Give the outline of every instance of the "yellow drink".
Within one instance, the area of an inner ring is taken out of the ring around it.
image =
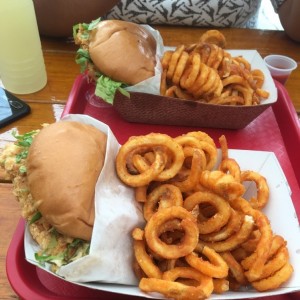
[[[22,94],[31,93],[42,89],[46,84],[47,78],[42,50],[36,19],[34,8],[32,0],[0,0],[0,77],[5,88],[13,93]]]

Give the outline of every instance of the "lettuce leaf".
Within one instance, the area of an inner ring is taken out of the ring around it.
[[[101,20],[101,18],[97,18],[99,19],[94,20],[90,23],[79,23],[73,26],[73,37],[75,41],[79,38],[78,37],[77,35],[80,30],[80,39],[84,40],[88,40],[90,31],[91,31],[96,28],[99,23]]]
[[[126,85],[120,82],[117,82],[106,76],[102,75],[100,75],[97,80],[96,84],[95,95],[101,98],[108,103],[113,104],[114,97],[117,90],[121,92],[124,96],[130,97],[130,96],[129,92],[124,89]]]
[[[87,70],[88,66],[88,64],[92,63],[91,59],[90,58],[89,51],[87,49],[83,49],[79,48],[76,54],[75,61],[80,67],[80,72],[83,73]]]
[[[12,134],[16,139],[16,142],[15,142],[17,146],[21,147],[21,151],[17,154],[16,153],[15,161],[16,159],[16,163],[21,164],[23,160],[24,160],[27,158],[29,149],[33,141],[34,136],[38,133],[38,130],[33,130],[22,135],[18,135],[16,131],[13,131]],[[26,173],[26,167],[25,165],[21,165],[19,169],[20,173]]]

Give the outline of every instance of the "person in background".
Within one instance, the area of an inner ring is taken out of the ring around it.
[[[74,24],[83,23],[88,23],[104,15],[117,4],[121,0],[33,0],[40,35],[52,37],[69,37],[73,36],[72,28]]]
[[[267,0],[155,0],[112,0],[108,1],[100,0],[89,0],[85,1],[79,0],[33,0],[34,2],[40,34],[49,36],[64,37],[72,35],[72,26],[78,23],[89,22],[100,17],[104,19],[119,19],[139,23],[154,25],[173,25],[207,27],[238,27],[255,28],[255,24],[257,15],[261,2]],[[268,0],[272,2],[274,9],[278,14],[283,27],[287,35],[292,39],[296,41],[300,41],[300,7],[300,0]]]

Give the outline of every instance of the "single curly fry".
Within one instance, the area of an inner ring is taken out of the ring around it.
[[[200,72],[197,79],[196,80],[193,87],[189,91],[196,99],[200,99],[203,95],[208,96],[213,95],[214,97],[219,96],[220,96],[223,88],[223,85],[221,79],[219,75],[215,69],[209,67],[203,63],[201,63],[200,68]]]
[[[218,294],[222,294],[229,290],[229,281],[225,278],[213,278],[213,282],[214,288],[213,293]]]
[[[249,106],[253,104],[252,101],[254,90],[249,87],[246,87],[242,85],[238,84],[233,84],[232,87],[233,90],[236,90],[241,93],[243,97],[245,102],[244,105],[248,105]]]
[[[218,46],[214,44],[209,44],[211,52],[210,51],[210,55],[207,61],[207,65],[216,70],[217,70],[222,61],[223,57],[223,49]]]
[[[216,213],[209,218],[205,220],[201,221],[198,220],[198,226],[200,234],[206,234],[217,231],[225,225],[228,221],[230,217],[231,213],[230,205],[228,203],[225,199],[210,192],[199,192],[194,193],[186,198],[184,202],[184,206],[188,211],[192,211],[198,206],[203,203],[209,204],[216,209]]]
[[[148,186],[146,185],[144,186],[136,187],[135,190],[135,200],[138,202],[142,202],[142,203],[146,202],[147,194],[147,190]]]
[[[251,69],[251,64],[242,56],[237,56],[233,58],[234,63],[235,63],[239,64],[242,68],[250,71]]]
[[[164,70],[167,69],[173,53],[175,51],[168,50],[170,51],[165,51],[163,54],[163,56],[161,60],[161,63],[162,67]]]
[[[222,48],[225,48],[226,46],[226,39],[224,35],[218,30],[210,29],[212,30],[208,30],[203,34],[202,34],[199,40],[202,43],[209,43],[217,45]]]
[[[218,169],[226,174],[231,174],[237,182],[241,182],[241,171],[239,165],[236,161],[236,160],[229,158],[222,160]]]
[[[178,98],[185,99],[193,99],[193,96],[190,94],[181,89],[180,87],[176,85],[173,85],[166,89],[165,96],[168,97]]]
[[[265,78],[264,74],[261,70],[257,69],[253,70],[252,69],[251,74],[252,76],[257,88],[262,88]]]
[[[273,236],[269,221],[267,217],[261,212],[256,210],[256,215],[254,216],[255,220],[255,224],[261,233],[261,237],[257,245],[255,252],[256,258],[253,263],[245,274],[249,282],[255,281],[259,279],[263,271],[263,267],[266,263],[269,256],[269,252],[271,248],[272,240],[272,236]]]
[[[208,77],[209,71],[211,69],[202,62],[200,64],[200,70],[196,79],[194,82],[194,83],[189,90],[192,94],[196,93],[199,88],[205,83]]]
[[[281,247],[272,259],[271,259],[264,265],[262,273],[259,279],[259,280],[267,278],[275,273],[282,268],[285,264],[289,262],[289,255],[288,250],[286,247],[282,247],[282,249]]]
[[[156,253],[162,257],[168,259],[175,259],[186,255],[194,250],[197,245],[198,241],[198,237],[199,233],[196,218],[188,211],[184,208],[179,206],[174,206],[167,208],[163,208],[157,211],[150,219],[147,223],[145,229],[145,235],[146,241],[149,247]],[[169,245],[161,241],[160,236],[162,233],[161,228],[165,223],[175,219],[179,219],[181,228],[184,233],[183,237],[178,244],[173,244]]]
[[[182,167],[184,160],[184,154],[181,146],[177,143],[169,136],[165,134],[155,133],[151,133],[144,136],[134,136],[128,139],[128,141],[120,147],[119,151],[116,158],[116,168],[119,178],[126,184],[134,187],[148,185],[152,180],[164,181],[174,177]],[[145,153],[148,152],[155,152],[155,161],[141,173],[137,174],[132,174],[127,170],[127,165],[132,163],[131,159],[136,154]],[[168,156],[172,159],[172,163],[170,166],[166,166],[167,162],[165,158],[166,152],[167,150]]]
[[[137,262],[143,271],[148,277],[157,278],[162,278],[162,273],[159,268],[155,265],[151,257],[147,252],[146,249],[146,245],[144,240],[134,240],[133,243],[134,254]]]
[[[251,253],[255,251],[257,247],[259,241],[261,237],[261,234],[259,230],[257,229],[258,230],[254,230],[247,241],[242,244],[241,243],[241,247],[247,251],[249,253]]]
[[[126,184],[133,187],[144,186],[148,184],[153,180],[164,170],[166,162],[164,156],[164,152],[160,149],[155,150],[155,160],[151,166],[144,172],[139,174],[132,174],[128,171],[127,166],[127,159],[128,153],[125,145],[123,145],[118,153],[116,161],[116,165],[117,173],[120,179]]]
[[[173,78],[176,68],[177,65],[181,55],[184,50],[184,45],[179,45],[173,52],[171,57],[169,61],[167,72],[166,78],[171,80]]]
[[[265,279],[260,280],[253,282],[252,281],[252,286],[257,290],[261,292],[275,289],[279,287],[284,283],[289,280],[294,270],[292,265],[290,263],[286,263],[283,267],[271,276]]]
[[[164,96],[165,94],[166,96],[166,92],[168,88],[167,85],[166,78],[167,70],[163,70],[161,77],[160,88],[160,94]]]
[[[265,99],[267,99],[269,97],[270,93],[267,91],[260,88],[259,88],[255,90],[255,94],[259,96],[258,97]]]
[[[227,239],[223,241],[215,242],[206,242],[199,240],[196,250],[202,247],[207,246],[213,249],[217,252],[221,252],[234,250],[236,248],[241,244],[247,240],[252,231],[254,227],[254,221],[252,217],[253,216],[246,215],[245,214],[244,219],[239,231],[232,235]]]
[[[283,238],[282,236],[276,235],[274,237],[273,235],[271,247],[269,253],[269,257],[273,257],[278,251],[281,247],[286,246],[286,242]],[[241,261],[242,267],[243,265],[244,270],[248,270],[253,264],[256,259],[256,254],[254,253],[249,256],[248,256]]]
[[[217,159],[217,150],[215,146],[211,143],[206,141],[200,140],[194,135],[185,135],[179,136],[173,139],[184,148],[185,146],[189,146],[197,149],[202,150],[205,152],[207,164],[204,169],[210,170],[215,166]]]
[[[242,222],[242,215],[233,209],[231,207],[231,214],[229,219],[227,223],[219,230],[218,231],[207,234],[200,234],[200,239],[206,242],[215,242],[222,241],[228,239],[231,235],[235,233],[240,229]]]
[[[206,275],[215,278],[225,278],[228,274],[228,270],[229,270],[228,266],[222,257],[216,251],[211,248],[204,246],[201,252],[200,253],[204,255],[208,260],[208,261],[203,259],[197,255],[197,252],[195,251],[190,254],[188,254],[185,258],[189,265],[194,268]]]
[[[269,188],[267,182],[267,180],[262,175],[257,172],[253,171],[243,171],[241,174],[241,182],[248,181],[252,181],[256,184],[257,192],[257,197],[252,197],[249,202],[251,206],[255,209],[262,209],[268,203],[269,197]]]
[[[241,77],[243,76],[237,75],[232,75],[230,76],[229,76],[222,80],[222,83],[224,87],[231,84],[239,84],[246,87],[247,89],[249,86],[249,85],[245,78]]]
[[[216,145],[212,137],[210,136],[206,133],[202,131],[191,131],[186,134],[186,136],[192,136],[194,137],[200,141],[204,141],[209,143],[214,147],[216,148]]]
[[[176,66],[172,79],[173,84],[178,85],[185,69],[189,59],[189,55],[187,52],[183,51],[181,54],[181,55]]]
[[[132,234],[131,234],[134,240],[143,240],[144,236],[144,230],[143,230],[140,228],[137,227],[132,230]]]
[[[201,57],[199,53],[193,53],[190,57],[190,66],[184,71],[182,76],[180,80],[180,86],[186,89],[190,89],[193,86],[198,75],[200,70]]]
[[[205,170],[201,174],[199,181],[201,185],[202,185],[211,191],[221,196],[230,201],[235,199],[243,195],[245,191],[245,187],[241,183],[236,181],[232,175],[223,173],[223,172],[218,170],[212,171]]]
[[[164,184],[157,187],[149,193],[143,207],[144,217],[146,221],[150,221],[149,220],[155,212],[161,208],[164,208],[174,206],[182,206],[183,204],[183,200],[181,192],[179,188],[173,185],[169,184]]]
[[[212,292],[214,287],[212,278],[201,273],[191,268],[185,267],[178,267],[163,273],[163,279],[149,278],[142,278],[139,284],[140,289],[145,292],[157,292],[163,294],[166,298],[184,299],[197,300],[206,299],[210,296]],[[199,283],[197,286],[189,286],[182,283],[175,281],[179,278],[185,278],[195,280]]]
[[[175,181],[171,183],[176,186],[180,189],[181,192],[187,192],[191,191],[197,186],[200,174],[203,170],[205,165],[206,165],[206,159],[204,154],[202,150],[197,149],[193,149],[193,153],[190,171],[188,176],[185,180],[181,181]]]
[[[224,259],[228,266],[231,273],[231,274],[240,285],[246,286],[248,282],[244,274],[244,271],[241,265],[240,264],[234,257],[229,250],[224,252],[220,253],[221,257]]]

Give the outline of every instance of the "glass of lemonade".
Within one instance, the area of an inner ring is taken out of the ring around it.
[[[47,77],[42,49],[34,8],[32,0],[0,0],[0,24],[1,28],[0,33],[0,77],[5,88],[12,93],[21,94],[26,94],[35,92],[43,88],[47,82]]]

